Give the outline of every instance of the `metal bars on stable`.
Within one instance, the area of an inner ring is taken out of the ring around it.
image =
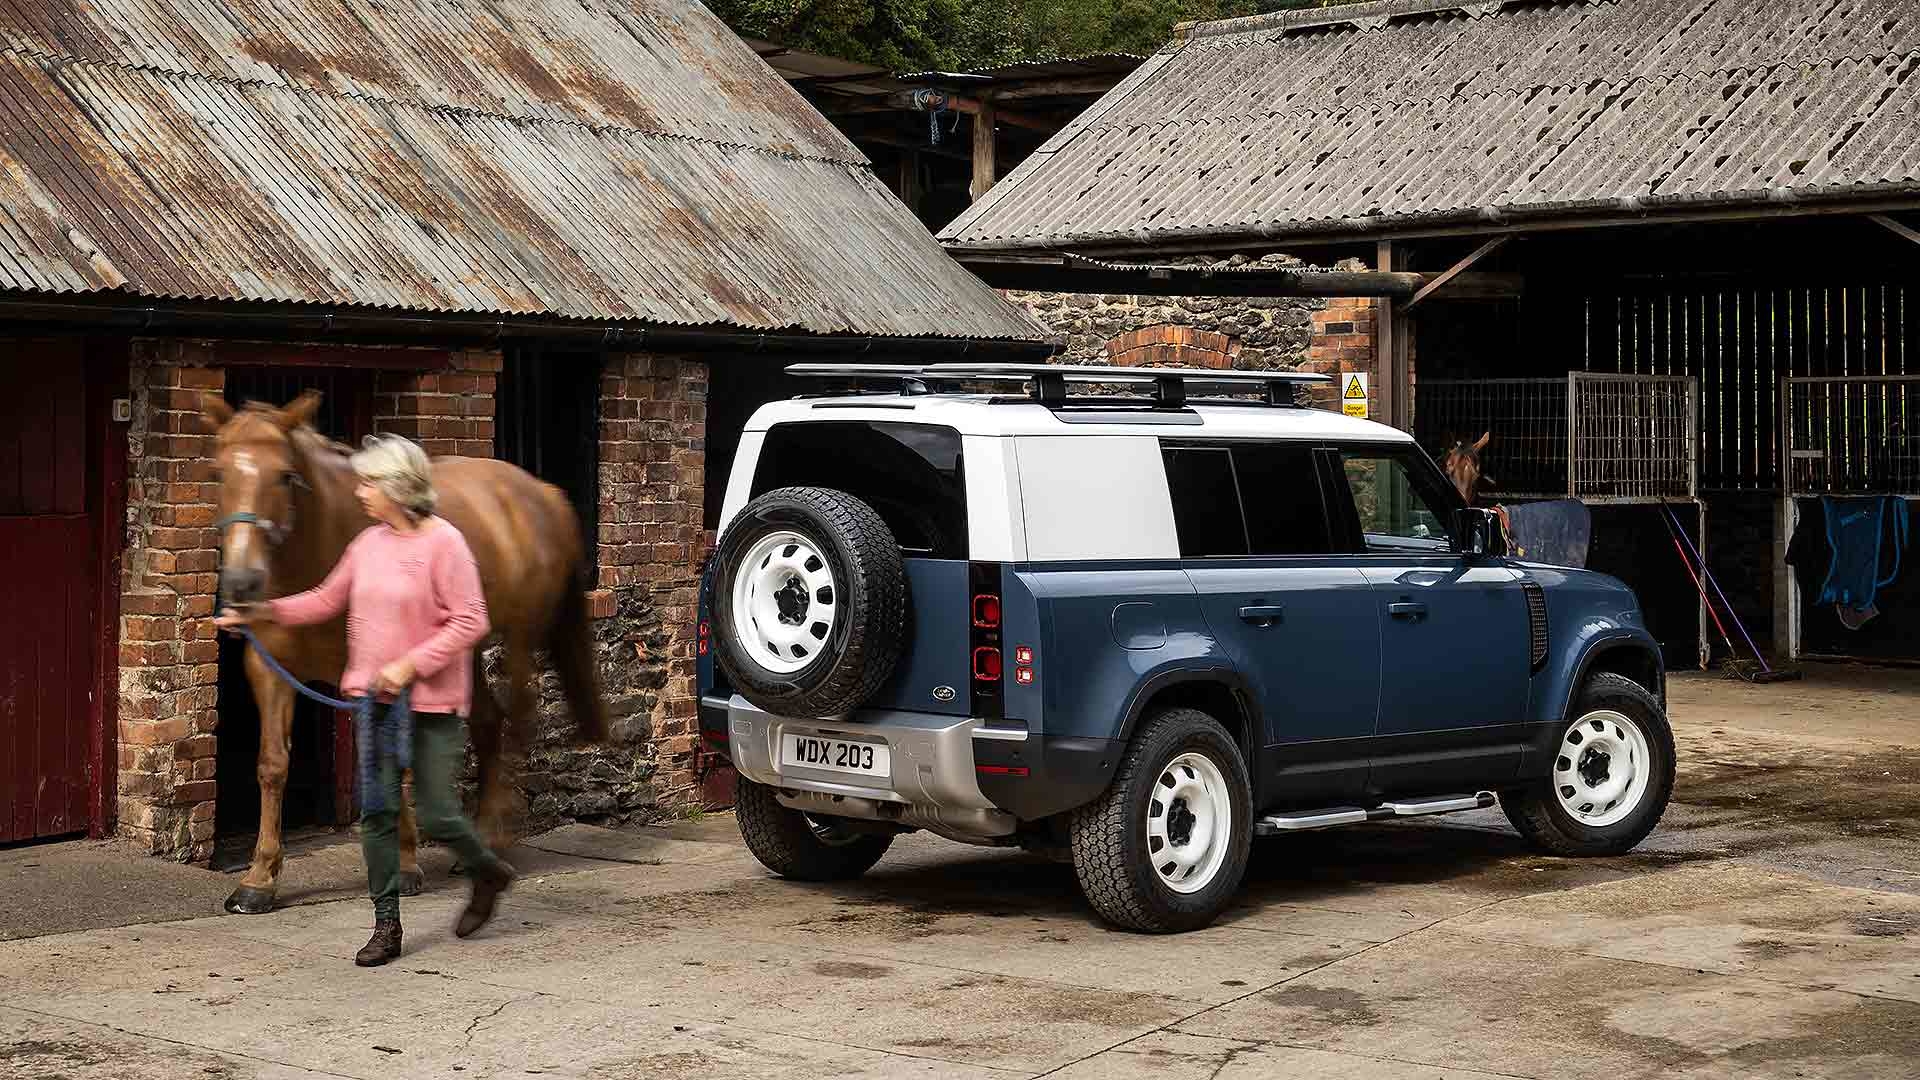
[[[1574,372],[1567,379],[1567,433],[1568,495],[1588,503],[1649,503],[1693,498],[1697,494],[1698,390],[1694,379],[1682,376],[1620,375]]]
[[[1783,404],[1779,441],[1785,452],[1784,472],[1787,495],[1920,495],[1920,375],[1888,375],[1884,376],[1788,377],[1779,382],[1779,397]]]
[[[1624,375],[1576,372],[1562,379],[1488,379],[1420,380],[1415,412],[1416,432],[1422,443],[1442,453],[1456,441],[1473,442],[1484,433],[1490,437],[1480,459],[1486,496],[1498,499],[1577,498],[1590,503],[1644,503],[1691,499],[1697,494],[1699,432],[1697,383],[1685,376]]]

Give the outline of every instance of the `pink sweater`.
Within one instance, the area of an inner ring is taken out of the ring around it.
[[[363,696],[383,666],[410,656],[417,671],[410,704],[415,711],[467,715],[471,706],[473,648],[491,629],[474,555],[458,529],[437,517],[423,531],[405,535],[383,524],[361,531],[319,587],[269,603],[273,620],[291,626],[321,623],[348,612],[348,662],[340,687],[343,697]]]

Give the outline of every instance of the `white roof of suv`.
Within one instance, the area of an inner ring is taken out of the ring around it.
[[[1104,409],[1081,403],[1062,411],[1034,402],[1020,402],[980,395],[929,393],[921,394],[859,394],[794,398],[761,406],[745,426],[747,431],[764,431],[778,423],[855,421],[933,424],[953,428],[964,436],[1089,435],[1177,436],[1190,438],[1320,440],[1409,443],[1413,437],[1397,428],[1325,410],[1285,406],[1217,404],[1190,401],[1184,410]]]

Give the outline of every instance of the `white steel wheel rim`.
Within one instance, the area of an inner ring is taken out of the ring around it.
[[[1563,810],[1576,821],[1590,827],[1605,827],[1625,819],[1640,805],[1653,770],[1648,739],[1636,721],[1618,711],[1598,710],[1585,714],[1567,728],[1556,750],[1552,783]]]
[[[753,545],[739,565],[731,589],[733,625],[740,651],[757,665],[776,674],[792,674],[814,662],[830,640],[839,615],[839,591],[828,562],[815,541],[797,532],[780,530],[763,537]]]
[[[1146,810],[1145,832],[1148,858],[1160,883],[1176,893],[1191,894],[1206,888],[1217,876],[1233,843],[1233,808],[1231,794],[1222,771],[1208,756],[1188,751],[1171,759],[1156,775]]]

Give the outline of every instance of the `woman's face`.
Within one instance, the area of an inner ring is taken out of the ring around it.
[[[402,516],[399,506],[383,491],[379,484],[365,477],[360,477],[355,493],[365,513],[375,520],[389,523]]]

